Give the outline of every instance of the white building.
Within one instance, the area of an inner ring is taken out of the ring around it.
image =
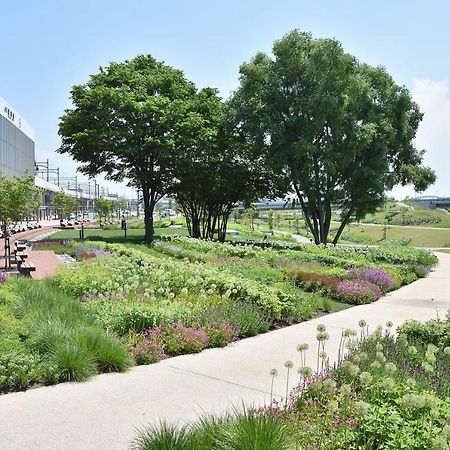
[[[0,172],[7,176],[22,176],[26,174],[35,175],[35,143],[34,132],[32,128],[18,112],[0,96]]]

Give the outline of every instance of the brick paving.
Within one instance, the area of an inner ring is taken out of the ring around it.
[[[32,262],[36,267],[36,271],[31,273],[33,279],[40,280],[54,275],[58,268],[62,266],[62,262],[56,255],[54,251],[46,250],[41,251],[31,251],[28,257],[28,261]]]
[[[42,252],[34,251],[29,252],[28,260],[32,262],[36,265],[36,271],[32,273],[32,277],[36,279],[41,279],[53,275],[61,263],[54,253],[49,251]],[[13,253],[14,243],[16,241],[22,239],[30,240],[39,236],[47,233],[53,229],[53,227],[49,225],[35,230],[29,230],[11,235],[10,239],[11,253]],[[3,268],[4,264],[4,239],[0,238],[0,267]],[[38,253],[44,253],[44,255],[38,255]]]

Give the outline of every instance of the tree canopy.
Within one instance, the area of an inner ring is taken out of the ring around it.
[[[174,183],[172,191],[185,215],[190,235],[196,237],[224,240],[229,217],[233,208],[237,202],[249,202],[257,199],[259,195],[268,195],[273,189],[273,177],[268,174],[264,160],[256,155],[231,125],[229,106],[221,100],[215,89],[207,88],[199,91],[177,126],[179,138],[177,142],[178,153],[174,165]]]
[[[414,148],[414,138],[422,115],[405,87],[398,86],[384,68],[360,63],[356,58],[344,52],[340,43],[333,39],[313,39],[311,34],[293,31],[274,43],[272,57],[259,52],[250,62],[241,66],[240,86],[231,100],[235,113],[237,126],[249,144],[263,154],[275,172],[283,176],[288,187],[286,193],[295,191],[306,221],[317,243],[327,243],[330,228],[332,208],[339,208],[342,216],[341,226],[333,238],[336,243],[346,224],[352,219],[359,219],[376,209],[384,201],[384,193],[395,185],[412,183],[419,192],[435,181],[434,171],[422,165],[424,151]]]
[[[63,192],[55,192],[53,199],[53,206],[59,213],[61,217],[67,217],[71,214],[75,212],[80,208],[80,204],[79,200]]]
[[[95,205],[98,211],[100,217],[104,218],[105,220],[109,217],[110,217],[114,210],[116,206],[114,202],[110,200],[102,198],[100,198],[95,201]]]
[[[4,176],[0,171],[0,222],[5,242],[5,253],[7,248],[6,242],[9,236],[8,230],[8,226],[26,217],[34,216],[39,208],[41,201],[41,190],[34,185],[34,176],[14,177],[10,178]],[[7,260],[5,258],[5,268],[7,264]]]
[[[183,73],[149,56],[141,55],[131,60],[120,63],[113,63],[91,76],[87,84],[74,86],[71,92],[73,108],[66,110],[60,121],[59,132],[62,138],[62,144],[58,152],[68,154],[81,164],[80,171],[91,176],[104,172],[108,179],[119,181],[127,179],[132,186],[142,189],[144,207],[145,239],[150,242],[153,238],[153,213],[155,204],[167,190],[173,179],[171,170],[175,151],[174,129],[181,116],[180,112],[184,110],[183,104],[195,94],[195,86],[185,78]]]

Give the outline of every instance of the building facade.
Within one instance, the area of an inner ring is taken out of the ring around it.
[[[0,96],[0,172],[8,177],[13,176],[23,176],[27,173],[31,175],[35,175],[35,145],[34,132],[27,122]]]

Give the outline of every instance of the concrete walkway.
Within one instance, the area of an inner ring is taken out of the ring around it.
[[[439,267],[429,276],[386,296],[374,304],[355,307],[333,314],[238,342],[223,349],[208,350],[196,355],[188,355],[170,359],[154,365],[137,367],[125,374],[104,374],[84,383],[68,383],[0,396],[0,450],[105,450],[126,449],[136,427],[165,418],[175,421],[184,422],[194,419],[203,412],[218,413],[229,410],[232,405],[240,406],[244,402],[258,405],[270,399],[270,383],[269,370],[276,367],[279,371],[274,390],[280,396],[284,395],[286,381],[284,363],[288,359],[294,362],[295,368],[299,367],[299,357],[295,346],[306,341],[311,346],[306,361],[311,367],[315,367],[316,328],[319,323],[325,324],[331,336],[325,347],[332,360],[336,356],[341,330],[348,327],[356,328],[359,319],[366,319],[372,331],[376,325],[392,320],[396,326],[411,318],[425,321],[438,315],[443,318],[450,307],[450,255],[439,254]],[[297,377],[295,369],[292,380]]]

